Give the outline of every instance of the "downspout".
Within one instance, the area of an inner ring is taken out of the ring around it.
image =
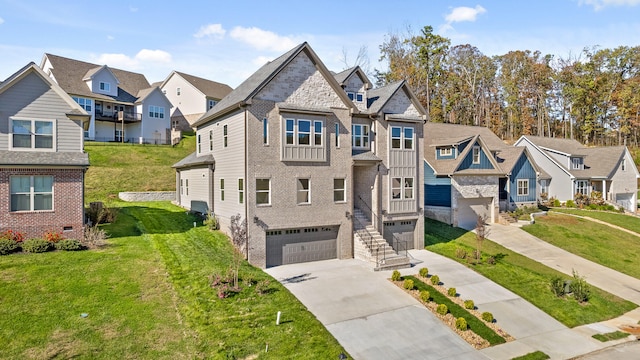
[[[244,181],[243,185],[244,197],[244,205],[245,219],[248,227],[249,220],[247,219],[248,215],[248,195],[247,197],[248,191],[248,136],[248,118],[247,111],[245,108],[244,113],[244,144],[245,148],[244,171]],[[249,262],[249,239],[248,228],[247,231],[247,237],[245,247],[246,254],[244,255]],[[241,103],[238,108],[242,109],[243,105]],[[265,236],[265,247],[266,245],[266,234]]]
[[[450,221],[452,226],[453,226],[454,221],[454,216],[453,197],[453,193],[450,189]],[[452,187],[453,174],[449,174],[447,175],[450,179],[450,188]],[[457,147],[456,150],[457,152]]]

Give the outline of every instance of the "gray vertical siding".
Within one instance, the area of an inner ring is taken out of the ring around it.
[[[525,202],[532,202],[537,200],[537,174],[531,163],[525,153],[523,152],[513,168],[510,180],[510,200],[512,203]],[[528,196],[518,196],[517,180],[528,179],[529,181],[529,185]]]

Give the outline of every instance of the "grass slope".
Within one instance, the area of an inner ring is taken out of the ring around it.
[[[203,358],[226,359],[244,358],[275,359],[301,358],[318,359],[337,358],[343,349],[314,316],[307,311],[289,291],[262,271],[242,262],[240,276],[244,280],[270,280],[270,292],[259,296],[252,287],[245,286],[238,295],[225,299],[218,299],[215,290],[209,286],[208,274],[227,272],[232,256],[231,244],[223,234],[210,232],[203,226],[193,228],[194,219],[179,208],[165,202],[123,204],[115,224],[106,227],[112,236],[107,247],[100,251],[60,252],[37,254],[18,254],[0,257],[0,350],[0,359],[32,358],[151,359],[186,359]],[[275,326],[276,311],[282,311],[281,325]],[[80,313],[89,313],[88,317],[81,318]]]
[[[535,224],[524,226],[523,230],[547,242],[577,255],[615,270],[640,279],[640,237],[597,223],[584,219],[552,213],[546,216],[538,217]],[[628,221],[640,222],[640,219],[629,217]],[[619,216],[628,217],[624,214]]]
[[[582,210],[578,209],[558,208],[553,208],[552,211],[577,215],[592,218],[603,221],[640,234],[640,218],[633,216],[620,213],[597,211]]]
[[[426,249],[448,257],[465,265],[519,295],[567,326],[572,327],[597,322],[616,317],[636,308],[634,304],[591,286],[592,294],[588,304],[582,305],[570,298],[565,299],[559,298],[552,294],[549,287],[550,279],[555,276],[568,277],[559,272],[503,247],[489,240],[485,240],[483,244],[483,257],[500,255],[504,256],[494,265],[489,265],[485,263],[478,265],[470,265],[467,260],[456,257],[456,249],[461,248],[471,252],[476,246],[475,234],[426,218],[425,223],[426,234],[425,239]]]
[[[86,174],[85,183],[85,202],[104,201],[117,198],[118,191],[175,191],[175,171],[171,166],[194,151],[195,151],[195,136],[185,136],[182,141],[175,146],[161,145],[138,145],[114,143],[101,143],[85,142],[85,151],[89,154],[90,166]]]

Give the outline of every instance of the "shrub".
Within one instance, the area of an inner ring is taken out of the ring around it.
[[[455,325],[458,330],[465,331],[468,329],[468,325],[466,320],[462,317],[460,317],[456,319]]]
[[[203,222],[203,224],[209,228],[211,230],[218,230],[218,222],[216,217],[213,213],[209,212],[206,216],[206,218]]]
[[[419,270],[419,275],[422,277],[427,277],[428,275],[428,268],[424,267]]]
[[[563,279],[559,276],[556,276],[551,279],[550,284],[551,289],[552,293],[558,297],[563,297],[565,294],[565,284]]]
[[[64,239],[62,232],[58,231],[49,230],[44,233],[43,239],[47,241],[54,243],[56,243]]]
[[[438,275],[432,275],[431,278],[431,283],[434,285],[438,285],[440,284],[440,280]]]
[[[83,236],[82,243],[89,248],[95,248],[100,247],[105,245],[105,241],[108,237],[105,231],[97,226],[85,226]]]
[[[584,277],[579,276],[578,272],[574,270],[573,275],[574,278],[570,285],[570,289],[574,298],[581,303],[589,301],[590,291],[590,287],[587,283]]]
[[[19,247],[18,243],[12,240],[4,238],[0,238],[0,255],[6,255],[11,253],[17,251],[18,247]]]
[[[403,287],[408,290],[412,290],[414,288],[414,284],[413,280],[409,279],[405,279],[407,280],[404,280]]]
[[[52,243],[49,242],[43,239],[30,239],[23,242],[22,247],[23,251],[30,253],[41,253],[49,251],[52,247]]]
[[[84,250],[85,248],[79,240],[73,239],[63,239],[57,242],[54,245],[57,250],[70,251],[75,251]]]
[[[450,297],[455,297],[457,293],[456,288],[452,287],[450,288],[448,288],[447,292]]]
[[[555,207],[560,207],[561,205],[561,203],[559,199],[554,199],[552,205]]]
[[[420,292],[420,296],[421,300],[425,302],[429,302],[430,298],[430,294],[429,291],[425,290],[421,290]]]
[[[255,290],[260,296],[269,292],[270,281],[265,279],[265,280],[258,281],[255,286]]]
[[[490,265],[494,265],[496,264],[496,260],[494,256],[489,256],[486,261],[488,262],[486,263]]]
[[[572,200],[567,200],[566,203],[566,207],[573,208],[577,207],[576,206],[574,201]]]
[[[24,241],[24,233],[18,231],[10,230],[10,229],[0,233],[0,239],[4,239],[11,240],[17,243]]]
[[[438,304],[436,310],[437,313],[444,316],[445,315],[448,313],[448,307],[444,304]]]
[[[473,300],[466,300],[465,299],[464,304],[465,309],[469,309],[471,310],[475,309],[475,305]]]
[[[467,257],[467,252],[465,249],[461,248],[456,248],[455,253],[455,255],[457,258],[464,259]]]
[[[481,318],[485,321],[491,323],[494,321],[494,317],[493,317],[492,313],[488,312],[484,312],[481,314]]]
[[[594,210],[598,209],[598,205],[597,205],[593,203],[592,203],[588,205],[588,207],[590,210]]]
[[[92,202],[87,212],[87,216],[88,216],[92,225],[96,225],[104,223],[113,223],[117,216],[119,209],[111,207],[105,207],[102,202]]]
[[[401,280],[402,277],[399,271],[398,270],[394,270],[392,273],[391,280],[393,281],[397,281]]]

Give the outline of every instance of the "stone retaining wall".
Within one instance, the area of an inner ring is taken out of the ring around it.
[[[176,197],[176,191],[150,191],[148,192],[120,192],[118,196],[121,200],[126,201],[132,202],[155,201],[175,201]]]

